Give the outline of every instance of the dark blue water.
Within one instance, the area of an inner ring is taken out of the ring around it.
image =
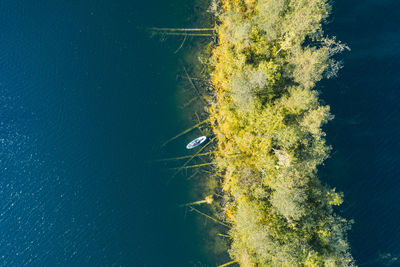
[[[330,105],[337,118],[327,127],[328,139],[333,146],[334,152],[331,159],[326,162],[325,170],[330,184],[345,192],[344,216],[355,220],[350,236],[353,255],[360,266],[383,266],[390,263],[394,266],[400,266],[400,261],[395,261],[393,257],[399,258],[400,252],[400,140],[400,81],[399,77],[400,63],[400,2],[392,0],[382,1],[383,0],[353,1],[335,0],[332,19],[327,28],[330,35],[335,35],[350,46],[352,50],[340,56],[344,61],[344,68],[340,71],[339,78],[322,83],[322,98]],[[390,253],[392,261],[382,259],[382,254]]]
[[[175,73],[178,64],[177,55],[173,54],[180,42],[161,42],[157,39],[150,39],[143,26],[191,26],[193,4],[186,1],[91,1],[6,1],[0,3],[0,266],[182,266],[195,259],[197,251],[192,251],[189,230],[177,205],[183,198],[182,187],[167,187],[168,174],[148,164],[149,160],[160,157],[159,144],[183,126],[178,120],[174,96],[176,88]]]

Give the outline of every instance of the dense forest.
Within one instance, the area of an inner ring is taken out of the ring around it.
[[[206,63],[213,87],[209,117],[218,145],[213,161],[223,194],[219,215],[220,219],[231,226],[227,233],[230,241],[229,254],[233,261],[243,266],[354,266],[354,261],[350,253],[346,235],[351,223],[336,214],[334,208],[342,203],[342,194],[324,184],[317,176],[317,169],[329,155],[331,149],[326,143],[322,126],[333,118],[329,106],[322,104],[314,87],[319,80],[335,76],[341,65],[332,56],[348,48],[334,38],[325,36],[322,29],[331,9],[327,0],[222,0],[213,2],[210,9],[216,17],[216,39],[209,51],[210,56]]]

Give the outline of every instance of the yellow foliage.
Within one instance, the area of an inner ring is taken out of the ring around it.
[[[332,118],[329,106],[320,105],[317,92],[312,89],[332,62],[329,50],[336,41],[323,37],[321,25],[331,9],[326,0],[221,0],[222,8],[216,30],[218,42],[212,50],[211,65],[211,81],[215,90],[215,103],[209,107],[211,125],[218,142],[214,162],[218,172],[223,178],[221,186],[227,200],[224,209],[226,219],[233,224],[229,233],[232,238],[230,256],[244,266],[322,266],[332,260],[344,266],[351,265],[352,258],[345,249],[338,248],[337,243],[346,244],[345,236],[346,222],[332,214],[332,206],[342,204],[342,195],[321,185],[316,176],[317,168],[327,157],[330,148],[324,143],[322,126]],[[334,229],[339,233],[331,234],[330,228]]]
[[[328,204],[330,205],[339,206],[343,203],[343,193],[339,193],[335,192],[335,188],[332,189],[332,190],[327,193],[328,200]]]
[[[317,252],[311,251],[313,252],[310,252],[306,259],[305,263],[304,264],[305,267],[320,267],[324,266],[324,265],[321,258]]]

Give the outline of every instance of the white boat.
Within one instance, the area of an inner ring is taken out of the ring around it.
[[[203,136],[199,137],[195,139],[188,144],[187,144],[186,148],[189,149],[195,148],[196,147],[203,143],[207,138],[206,136]]]

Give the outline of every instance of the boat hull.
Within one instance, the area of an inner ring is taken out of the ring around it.
[[[203,136],[199,137],[195,139],[188,144],[187,144],[186,148],[188,149],[192,149],[198,146],[204,142],[207,138],[206,136]]]

